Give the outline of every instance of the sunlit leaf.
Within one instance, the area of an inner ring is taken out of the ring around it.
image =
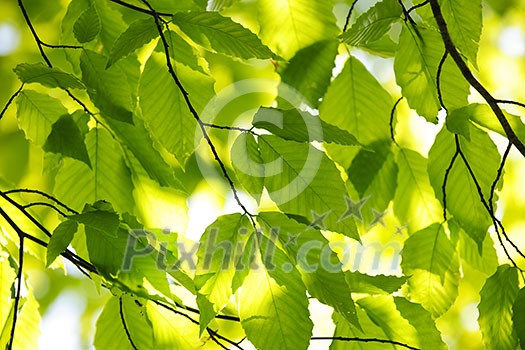
[[[344,42],[354,46],[359,46],[366,45],[379,39],[389,30],[392,24],[401,19],[402,9],[398,1],[394,0],[384,0],[379,2],[365,13],[360,16],[341,37]]]
[[[81,80],[76,77],[57,68],[51,68],[41,63],[32,64],[26,63],[21,63],[15,67],[14,71],[23,83],[39,83],[45,86],[53,88],[58,87],[64,89],[73,88],[80,89],[84,89],[85,87]]]
[[[258,18],[260,25],[260,30],[259,35],[263,42],[284,58],[289,59],[299,50],[321,40],[332,38],[336,34],[338,30],[335,24],[335,18],[332,9],[332,1],[318,1],[314,2],[306,0],[288,0],[284,1],[262,0],[257,0]]]
[[[331,143],[335,143],[343,145],[360,145],[354,136],[349,133],[314,116],[307,112],[295,109],[285,110],[262,108],[256,114],[252,123],[255,127],[265,129],[278,136],[284,139],[300,142],[310,142],[314,141]]]
[[[137,49],[148,43],[159,35],[157,28],[153,19],[143,19],[145,20],[140,20],[133,23],[119,36],[111,50],[107,64],[107,68],[122,58],[128,55]]]
[[[76,233],[78,226],[77,222],[70,220],[68,220],[63,222],[58,226],[54,230],[49,242],[47,249],[46,262],[46,266],[49,267],[53,262],[68,246],[71,242],[75,233]]]
[[[481,299],[478,306],[479,314],[478,320],[483,336],[483,341],[486,347],[490,349],[516,349],[518,339],[512,324],[513,311],[512,307],[518,295],[519,290],[518,283],[518,274],[515,268],[508,265],[501,265],[493,275],[487,279],[480,293]]]
[[[333,163],[321,152],[311,145],[282,140],[275,136],[265,135],[258,138],[262,157],[265,162],[265,185],[273,201],[285,212],[304,216],[312,221],[312,225],[343,233],[355,239],[360,239],[351,214],[347,216],[348,211],[346,190],[339,172]]]
[[[236,139],[231,148],[231,153],[232,165],[239,180],[248,193],[258,200],[262,194],[264,185],[264,167],[258,145],[253,135],[249,133],[241,133]]]
[[[367,145],[376,141],[390,139],[389,120],[393,102],[389,94],[368,71],[361,62],[350,56],[342,71],[331,84],[319,108],[321,120],[345,130],[355,136],[360,143]]]
[[[17,115],[20,127],[24,132],[27,138],[39,146],[43,146],[52,129],[52,125],[62,116],[67,114],[67,110],[57,99],[31,90],[25,90],[20,93],[17,98],[17,102],[18,110]]]
[[[260,40],[257,36],[241,25],[226,17],[221,16],[216,12],[191,12],[187,13],[178,13],[173,16],[173,22],[192,40],[205,48],[210,49],[216,52],[247,59],[250,58],[271,58],[273,55],[272,51],[262,44]]]
[[[435,316],[439,316],[449,309],[458,294],[459,272],[459,263],[454,247],[446,235],[443,227],[438,224],[434,224],[411,235],[405,243],[402,253],[402,259],[401,266],[405,275],[411,276],[408,281],[409,283],[411,299],[420,303]]]
[[[307,349],[310,340],[313,324],[309,317],[308,304],[305,287],[298,272],[294,268],[291,262],[281,250],[273,245],[268,239],[263,236],[258,239],[258,248],[254,253],[254,263],[259,265],[257,269],[250,269],[239,292],[239,307],[241,324],[246,333],[247,337],[256,347],[264,350],[277,349]],[[266,261],[268,252],[271,256],[271,262]],[[252,290],[257,290],[257,295],[252,294]]]

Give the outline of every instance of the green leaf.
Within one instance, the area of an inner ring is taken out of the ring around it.
[[[415,328],[418,334],[419,343],[422,350],[447,349],[447,346],[443,341],[440,333],[436,326],[435,322],[429,313],[418,304],[412,303],[401,297],[394,297],[394,302],[398,311],[404,319],[408,320],[410,324]]]
[[[39,83],[47,87],[55,88],[70,89],[68,88],[84,89],[85,87],[81,80],[71,74],[65,72],[58,68],[51,68],[41,63],[32,64],[26,63],[22,63],[15,66],[14,70],[21,82],[29,84],[30,83]]]
[[[309,317],[308,304],[305,287],[298,272],[293,267],[292,263],[283,252],[264,236],[259,236],[258,241],[258,248],[254,253],[254,262],[259,268],[251,269],[243,282],[242,288],[239,292],[239,313],[241,320],[241,324],[246,333],[247,339],[256,347],[263,350],[280,349],[307,349],[309,344],[312,333],[313,323]],[[271,266],[267,259],[270,255],[272,259]],[[252,293],[256,290],[257,294]]]
[[[48,244],[46,258],[46,267],[49,267],[60,254],[66,250],[68,246],[71,242],[78,228],[77,222],[72,220],[67,220],[58,225],[53,232]]]
[[[381,295],[377,296],[366,297],[358,300],[357,304],[365,310],[367,314],[374,323],[382,329],[388,339],[411,345],[411,346],[418,345],[418,336],[417,332],[405,318],[403,318],[394,301],[394,297],[390,296]]]
[[[264,182],[271,198],[279,207],[284,212],[303,216],[312,220],[312,225],[342,233],[359,241],[359,236],[353,218],[346,214],[348,208],[346,204],[347,192],[339,171],[326,155],[309,144],[305,144],[282,140],[276,136],[264,135],[259,137],[259,145],[262,157],[265,162],[265,178]]]
[[[335,143],[343,145],[360,145],[355,137],[346,131],[325,122],[307,112],[295,109],[287,110],[283,110],[268,108],[261,108],[255,115],[252,123],[255,127],[264,129],[286,140],[301,142],[310,142],[315,141],[322,142]]]
[[[315,107],[319,106],[319,100],[325,93],[329,85],[337,53],[338,41],[334,40],[324,40],[312,44],[298,51],[286,66],[281,74],[281,81],[296,89],[308,102],[310,106]]]
[[[512,319],[515,333],[517,334],[520,344],[523,348],[523,344],[525,344],[525,288],[521,288],[518,293],[513,305],[512,310],[513,312]]]
[[[398,52],[395,58],[394,65],[397,84],[401,87],[403,95],[407,100],[411,108],[430,122],[437,123],[437,113],[441,109],[437,89],[437,73],[439,64],[445,51],[440,34],[435,30],[418,27],[416,32],[408,25],[404,25],[399,41]],[[469,85],[451,58],[447,57],[443,66],[440,81],[444,106],[450,110],[461,107],[467,104],[467,98],[469,94]]]
[[[11,312],[13,305],[13,301],[11,298],[11,289],[15,281],[16,277],[16,272],[10,265],[7,254],[2,250],[0,250],[0,297],[3,301],[0,305],[0,325],[4,328]]]
[[[22,299],[20,305],[22,305],[21,309],[19,312],[16,328],[16,336],[14,337],[14,341],[12,345],[13,349],[38,349],[38,342],[41,332],[40,328],[41,320],[39,309],[39,304],[34,295],[32,290],[30,289],[26,297]]]
[[[270,49],[261,43],[260,39],[250,31],[239,24],[226,17],[222,16],[216,12],[190,12],[186,13],[176,13],[173,17],[173,23],[177,25],[191,40],[205,48],[212,51],[246,59],[253,58],[265,59],[275,56]]]
[[[498,264],[498,257],[494,247],[494,243],[490,235],[486,235],[482,247],[482,253],[480,253],[477,243],[468,235],[462,230],[460,230],[459,239],[459,248],[458,252],[461,258],[471,266],[477,270],[482,272],[487,275],[491,275],[496,271]]]
[[[397,156],[397,164],[399,169],[397,179],[397,187],[394,199],[394,212],[401,222],[408,223],[410,232],[415,232],[427,226],[429,222],[436,222],[440,220],[442,216],[442,211],[441,206],[435,196],[429,180],[427,169],[428,160],[418,153],[412,150],[401,148]]]
[[[157,140],[169,151],[173,153],[181,165],[184,165],[198,144],[201,136],[200,130],[197,131],[197,122],[187,106],[183,95],[166,69],[166,63],[164,54],[154,52],[149,58],[140,80],[139,93],[141,97],[140,104],[145,122],[153,137]],[[206,75],[182,65],[177,65],[177,73],[185,87],[189,92],[190,99],[199,114],[213,96],[213,80]],[[159,91],[164,92],[159,97]]]
[[[94,339],[94,344],[97,349],[107,349],[111,348],[126,349],[152,349],[153,332],[151,323],[145,315],[145,307],[138,305],[132,297],[123,294],[121,297],[113,297],[108,300],[103,309],[96,323],[96,329]],[[134,347],[130,343],[133,342]]]
[[[64,156],[73,158],[83,162],[91,168],[91,164],[84,140],[84,138],[80,130],[75,122],[70,115],[65,115],[53,124],[51,132],[48,137],[46,142],[43,147],[44,151],[60,154]]]
[[[388,32],[392,25],[394,23],[401,19],[402,9],[398,1],[394,0],[384,0],[379,2],[365,13],[358,18],[355,23],[351,25],[349,29],[340,36],[343,41],[353,46],[365,46],[379,39]]]
[[[513,305],[519,293],[518,280],[518,274],[515,268],[505,264],[498,267],[497,271],[490,277],[486,281],[480,292],[481,299],[478,306],[479,314],[478,322],[480,326],[483,337],[483,341],[487,349],[515,350],[518,344],[518,339],[514,329],[512,320],[513,314]]]
[[[482,29],[483,22],[482,17],[482,7],[481,0],[474,0],[465,2],[460,0],[440,0],[440,6],[450,35],[454,44],[468,59],[474,66],[477,66],[477,55]]]
[[[332,307],[349,322],[358,328],[360,328],[351,294],[354,290],[346,283],[345,275],[342,271],[342,265],[337,256],[330,248],[328,240],[317,230],[309,226],[299,223],[283,214],[278,212],[261,212],[257,220],[264,226],[266,235],[277,237],[299,272],[309,294],[316,298],[321,302]]]
[[[111,50],[107,64],[107,67],[109,67],[124,57],[125,57],[154,39],[159,35],[155,22],[151,17],[147,19],[139,20],[130,24],[126,31],[121,34],[116,41]]]
[[[385,350],[385,344],[370,342],[371,343],[349,342],[336,339],[340,337],[344,338],[349,337],[362,338],[365,333],[367,337],[381,339],[388,339],[388,337],[383,330],[372,321],[361,307],[357,306],[357,313],[362,329],[360,329],[351,324],[336,312],[334,311],[332,315],[333,322],[336,326],[334,333],[334,339],[331,344],[329,350]]]
[[[82,78],[87,87],[89,95],[97,106],[106,117],[129,123],[133,123],[132,110],[134,104],[132,100],[132,88],[126,78],[127,74],[120,66],[114,65],[106,70],[107,61],[106,57],[90,50],[84,50],[80,59],[80,65],[82,72]]]
[[[467,115],[475,123],[498,133],[506,137],[506,134],[497,118],[496,119],[493,112],[489,105],[474,103],[456,111],[462,115]],[[522,122],[520,117],[515,115],[504,112],[509,123],[519,139],[525,142],[525,124]]]
[[[152,349],[165,350],[171,350],[175,349],[186,350],[192,350],[200,348],[204,346],[205,342],[199,340],[199,326],[193,323],[187,318],[170,310],[161,307],[151,302],[146,303],[147,311],[147,317],[151,322],[153,329],[153,344]]]
[[[372,151],[367,149],[361,149],[352,162],[347,172],[349,179],[358,193],[360,201],[365,201],[367,206],[373,210],[363,212],[363,217],[357,213],[357,218],[372,225],[376,217],[374,211],[380,214],[386,210],[395,193],[397,184],[396,183],[398,169],[391,152]]]
[[[480,251],[487,231],[492,222],[481,200],[474,182],[462,158],[458,156],[449,174],[446,189],[447,208],[467,234],[475,240]],[[459,138],[459,145],[473,172],[480,186],[484,199],[488,200],[492,183],[496,177],[499,166],[500,158],[499,152],[490,137],[484,132],[472,125],[470,129],[470,142],[463,138]],[[454,136],[444,127],[437,137],[429,153],[428,171],[431,183],[438,198],[442,201],[442,187],[446,171],[449,166],[456,148]]]
[[[95,5],[92,5],[82,13],[80,17],[76,21],[73,27],[73,31],[76,38],[80,43],[84,43],[92,41],[100,33],[101,27],[101,22]]]
[[[120,224],[119,217],[113,210],[110,205],[108,208],[103,201],[99,201],[92,206],[90,205],[86,205],[82,214],[80,214],[69,216],[69,220],[73,220],[84,225],[86,229],[86,233],[103,236],[103,235],[115,238],[117,235],[117,230]]]
[[[206,0],[180,0],[176,1],[170,0],[151,0],[149,2],[152,7],[156,9],[156,11],[161,12],[173,13],[200,10],[206,10],[206,5],[202,3]]]
[[[345,271],[345,278],[353,293],[380,294],[391,294],[397,291],[405,283],[406,279],[405,277],[400,277],[389,275],[378,275],[372,276],[358,272]]]
[[[354,57],[350,57],[342,71],[331,84],[320,106],[320,118],[324,121],[346,131],[355,136],[360,143],[367,145],[380,140],[390,140],[389,120],[393,102],[389,94],[368,71],[361,62]]]
[[[259,153],[258,145],[254,137],[251,133],[241,133],[235,140],[231,149],[231,160],[233,168],[237,177],[247,192],[259,201],[263,192],[264,182],[264,167],[260,152]]]
[[[470,118],[469,114],[469,110],[471,105],[457,109],[456,109],[447,115],[446,122],[446,126],[449,131],[456,134],[464,136],[470,142],[470,127],[471,123],[469,119]]]
[[[19,126],[24,132],[27,139],[32,141],[38,146],[43,146],[52,129],[52,125],[62,116],[67,114],[67,110],[56,98],[29,90],[25,90],[20,93],[17,98],[17,104],[18,108],[17,115]]]
[[[212,304],[213,310],[216,314],[226,306],[232,294],[232,284],[236,269],[237,264],[249,234],[251,225],[247,217],[239,214],[231,214],[220,217],[208,227],[201,238],[197,255],[198,260],[195,273],[195,286],[200,295],[205,296],[208,301]],[[201,321],[200,327],[202,332],[209,324]]]
[[[408,281],[410,290],[411,299],[421,304],[436,317],[441,315],[448,310],[458,295],[459,273],[459,262],[454,247],[448,238],[442,226],[437,223],[411,235],[406,241],[402,253],[402,260],[401,265],[404,275],[411,276]]]
[[[112,203],[119,212],[133,211],[134,201],[132,193],[133,189],[130,172],[126,165],[118,144],[114,141],[105,129],[95,128],[90,131],[86,137],[86,145],[92,166],[91,170],[85,163],[69,158],[64,159],[56,175],[54,191],[58,198],[77,210],[81,210],[85,203],[92,203],[98,200],[106,200]]]
[[[319,41],[326,39],[331,39],[337,34],[338,30],[333,12],[333,5],[332,1],[318,1],[314,2],[307,0],[289,0],[276,3],[274,0],[257,0],[258,21],[260,25],[259,38],[278,54],[286,59],[293,57],[297,51]]]

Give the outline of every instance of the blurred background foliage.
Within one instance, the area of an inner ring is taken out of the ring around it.
[[[107,291],[97,290],[93,283],[76,272],[74,268],[66,267],[67,273],[56,264],[54,269],[43,269],[37,260],[28,255],[26,268],[37,299],[43,319],[39,343],[41,349],[57,348],[57,336],[61,339],[60,346],[64,349],[89,348],[92,341],[95,320],[109,295]],[[479,65],[478,75],[489,90],[502,99],[525,101],[525,4],[524,0],[486,0],[484,4],[484,24],[478,59]],[[229,211],[233,204],[226,188],[215,187],[202,180],[193,155],[189,160],[186,173],[178,172],[191,194],[187,204],[174,192],[161,192],[154,184],[146,183],[136,189],[137,211],[147,226],[163,227],[175,225],[175,229],[195,239],[216,215]],[[29,143],[17,126],[16,110],[13,106],[0,123],[0,189],[33,188],[52,193],[52,177],[44,172],[42,151]],[[15,0],[0,0],[0,102],[2,106],[20,85],[12,69],[20,62],[36,63],[42,60]],[[481,288],[486,275],[463,264],[464,274],[469,278],[461,281],[459,296],[451,310],[437,322],[450,349],[483,349],[477,321],[477,305]],[[503,219],[510,236],[518,246],[525,247],[525,195],[525,163],[517,152],[512,152],[504,177],[505,185],[500,196],[499,214]],[[273,63],[254,60],[241,62],[222,55],[207,53],[205,58],[216,81],[215,91],[233,82],[256,77],[277,80]],[[402,102],[398,111],[397,137],[400,143],[426,155],[439,128],[419,117]],[[59,43],[60,23],[68,4],[67,0],[46,1],[26,0],[25,4],[34,25],[42,40],[48,43]],[[399,96],[392,68],[393,59],[374,57],[357,49],[352,49],[352,54],[361,59],[367,67],[391,92],[393,96]],[[254,0],[229,0],[233,4],[222,13],[257,31]],[[237,115],[235,109],[245,111],[260,105],[268,96],[261,94],[255,96],[248,95],[225,112],[218,119],[229,125],[228,115]],[[403,240],[403,235],[394,235],[377,225],[362,238],[364,242]],[[352,0],[338,0],[335,10],[339,26],[343,25]],[[50,59],[62,68],[68,66],[62,50],[47,49]],[[58,222],[55,214],[45,209],[35,210],[42,221],[52,227]],[[369,0],[360,0],[355,9],[353,19],[376,2]],[[501,151],[506,145],[504,138],[491,134]],[[523,116],[523,111],[509,106],[507,110]],[[222,152],[227,160],[227,142],[223,142]],[[394,227],[393,219],[386,216],[387,227]],[[56,97],[63,99],[65,104],[71,103],[58,91]],[[474,93],[470,98],[472,103],[481,100]],[[500,263],[505,263],[504,256],[498,247]],[[321,319],[330,323],[330,318],[320,314]]]

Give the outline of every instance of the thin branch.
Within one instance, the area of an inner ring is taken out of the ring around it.
[[[413,6],[407,10],[407,13],[409,13],[417,9],[425,6],[429,4],[429,0],[426,0],[421,3],[417,4]]]
[[[14,342],[15,331],[18,318],[18,311],[21,295],[21,284],[23,276],[24,242],[24,236],[19,234],[19,264],[17,274],[17,282],[16,293],[14,301],[12,326],[10,334],[9,342],[6,349],[10,350],[12,349]]]
[[[130,333],[126,323],[123,311],[123,306],[122,297],[123,296],[119,297],[119,311],[121,322],[122,324],[127,337],[130,343],[130,344],[134,350],[138,350],[137,346],[135,345],[133,341]]]
[[[29,189],[12,189],[14,190],[10,190],[3,192],[6,195],[17,193],[22,193],[37,194],[46,198],[54,202],[73,214],[79,214],[79,212],[73,209],[62,202],[55,197],[50,195],[47,193],[39,190]]]
[[[44,206],[52,209],[62,216],[63,217],[67,217],[68,215],[63,212],[58,208],[52,204],[45,202],[34,202],[21,206],[25,209],[26,209],[37,206]]]
[[[516,101],[511,100],[497,99],[496,102],[502,104],[510,104],[519,106],[525,108],[525,103],[523,103]]]
[[[173,16],[173,14],[169,13],[158,12],[154,10],[150,7],[150,9],[145,9],[125,2],[120,0],[111,0],[109,1],[128,8],[133,10],[139,12],[150,15],[151,16]]]
[[[504,167],[508,158],[512,145],[509,141],[504,153],[499,167],[497,171],[497,175],[492,184],[490,191],[490,196],[488,201],[490,206],[491,211],[494,212],[494,197],[496,188],[499,181],[503,174]]]
[[[56,45],[48,44],[44,42],[41,41],[40,43],[44,46],[49,48],[56,49],[83,49],[83,47],[82,46],[70,45]]]
[[[217,129],[235,131],[246,132],[253,133],[252,129],[247,129],[239,127],[231,126],[226,126],[214,124],[210,123],[202,122],[202,125],[206,127]]]
[[[394,122],[395,118],[395,113],[398,105],[402,100],[405,97],[401,96],[395,103],[392,108],[390,115],[389,128],[390,126],[390,134],[391,138],[395,145],[399,146],[395,138]]]
[[[351,16],[354,9],[358,1],[359,0],[354,0],[350,7],[345,20],[345,23],[343,28],[343,32],[347,32],[346,31],[348,28]]]
[[[446,187],[450,173],[455,162],[459,154],[457,148],[445,172],[445,174],[442,186],[443,204],[443,215],[444,221],[447,221],[447,200]]]
[[[20,87],[15,91],[8,100],[7,102],[0,113],[0,120],[2,119],[10,105],[11,105],[13,101],[18,95],[22,90],[24,86],[23,82]]]
[[[438,99],[442,108],[448,113],[448,110],[444,103],[441,86],[441,80],[442,70],[445,62],[448,55],[448,51],[445,50],[445,51],[438,65],[436,76],[436,86],[438,95]]]
[[[438,0],[429,0],[433,14],[438,26],[446,49],[453,59],[464,77],[475,90],[483,97],[490,107],[499,121],[509,140],[525,158],[525,146],[519,139],[506,118],[497,101],[479,81],[474,76],[463,59],[453,42],[442,14]]]
[[[420,350],[420,349],[400,342],[391,340],[372,338],[347,337],[337,336],[331,337],[312,337],[311,340],[331,340],[338,341],[355,342],[374,343],[378,343],[395,345],[403,347],[407,349],[414,350]]]

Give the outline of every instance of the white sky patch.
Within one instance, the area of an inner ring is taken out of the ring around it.
[[[517,26],[510,26],[503,29],[499,37],[498,44],[501,50],[506,54],[512,57],[521,57],[525,56],[525,33],[523,29]]]
[[[86,307],[86,303],[82,296],[72,291],[64,291],[53,303],[42,318],[41,329],[41,335],[39,339],[39,349],[70,350],[82,349],[81,342],[79,336],[81,333],[80,316]]]
[[[20,43],[20,34],[18,30],[11,24],[3,22],[5,23],[0,23],[0,56],[6,56],[10,54],[17,49]]]
[[[479,331],[479,327],[478,320],[479,313],[477,307],[477,302],[468,304],[462,309],[460,317],[462,325],[466,330],[471,332],[475,332]]]

